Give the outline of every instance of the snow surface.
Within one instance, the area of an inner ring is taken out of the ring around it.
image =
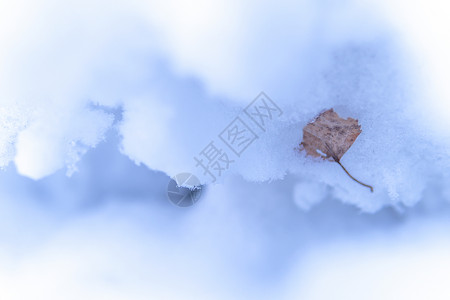
[[[450,117],[448,4],[441,1],[299,1],[153,0],[109,1],[0,0],[0,169],[1,220],[0,299],[23,299],[35,294],[44,299],[78,298],[97,299],[180,299],[266,299],[330,299],[319,291],[323,284],[331,288],[325,292],[348,299],[353,286],[334,282],[343,269],[345,278],[360,281],[364,270],[380,268],[366,280],[397,271],[397,295],[403,295],[410,282],[426,280],[403,267],[410,261],[421,261],[410,268],[425,269],[431,274],[448,255],[435,249],[435,244],[448,249],[444,219],[450,197]],[[358,179],[374,186],[374,193],[352,181],[337,164],[308,158],[297,150],[304,126],[323,110],[333,107],[342,117],[358,118],[363,131],[341,162]],[[168,178],[182,172],[193,172],[206,186],[203,198],[192,210],[178,211],[165,200]],[[237,117],[247,122],[258,138],[239,156],[230,151],[218,135]],[[196,165],[195,158],[212,141],[234,160],[215,182]],[[282,111],[263,130],[250,120],[244,110],[263,90]],[[420,226],[426,226],[416,245],[393,237],[394,228],[411,240]],[[386,282],[371,294],[385,300],[392,289]],[[438,282],[437,296],[450,293]],[[369,252],[345,254],[347,247]],[[438,227],[434,241],[424,238]],[[431,283],[412,290],[435,289]],[[408,254],[385,259],[392,252]],[[368,287],[362,283],[358,298]],[[339,253],[323,251],[328,247]],[[174,281],[180,291],[173,291]]]
[[[437,127],[448,114],[446,86],[440,80],[446,61],[443,47],[447,46],[426,33],[444,29],[432,23],[412,39],[403,31],[414,31],[418,26],[410,26],[409,17],[400,2],[387,7],[396,9],[384,14],[385,4],[344,2],[339,4],[310,1],[295,3],[288,1],[272,2],[197,1],[187,7],[182,1],[120,2],[113,6],[100,1],[88,6],[81,2],[57,3],[49,0],[25,11],[25,3],[2,3],[2,12],[9,17],[2,20],[1,95],[2,111],[1,166],[14,162],[20,174],[37,180],[66,167],[70,176],[76,169],[76,163],[88,149],[96,146],[114,122],[107,109],[120,109],[121,115],[114,128],[122,138],[119,147],[132,160],[173,176],[182,172],[195,173],[205,184],[212,181],[193,160],[262,90],[284,111],[283,115],[270,123],[270,128],[235,161],[219,181],[233,173],[241,175],[245,180],[260,182],[283,179],[287,174],[295,174],[299,181],[330,186],[333,195],[366,211],[375,211],[385,205],[412,205],[420,201],[423,191],[433,182],[446,182],[449,178],[449,159],[448,126]],[[333,106],[341,115],[358,118],[364,131],[342,161],[355,177],[376,187],[373,196],[353,182],[334,164],[313,161],[294,151],[301,140],[301,128],[322,110]],[[424,67],[438,56],[445,62],[438,71]],[[428,42],[438,43],[433,47],[421,47]],[[417,13],[415,5],[406,7]],[[391,14],[402,19],[392,20]]]

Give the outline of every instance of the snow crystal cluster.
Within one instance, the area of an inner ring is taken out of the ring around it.
[[[262,182],[281,180],[288,176],[295,178],[291,186],[293,201],[304,210],[326,198],[334,198],[355,205],[365,211],[375,211],[388,204],[398,208],[414,205],[430,192],[435,197],[444,198],[449,194],[450,166],[449,92],[444,80],[449,71],[448,45],[443,45],[445,16],[437,0],[435,5],[406,4],[402,1],[345,1],[338,3],[327,1],[189,1],[118,1],[114,6],[105,1],[65,1],[42,0],[37,2],[20,1],[0,2],[0,167],[15,164],[18,173],[37,180],[65,168],[70,176],[76,170],[76,164],[88,150],[98,145],[111,130],[120,137],[119,150],[137,163],[173,176],[182,172],[192,172],[204,183],[220,184],[230,176],[239,176],[245,181]],[[354,176],[374,186],[373,194],[347,177],[337,164],[309,158],[297,150],[302,138],[302,128],[320,112],[331,107],[342,116],[359,119],[363,131],[341,161]],[[280,110],[261,127],[245,113],[262,90]],[[237,121],[245,123],[256,138],[241,151],[232,152],[222,133]],[[211,176],[197,160],[208,146],[215,145],[227,167]],[[434,23],[413,22],[435,13]]]

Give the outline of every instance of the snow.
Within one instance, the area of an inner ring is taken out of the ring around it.
[[[70,175],[76,170],[76,163],[87,149],[95,147],[110,127],[123,137],[119,149],[132,160],[173,176],[182,172],[195,173],[205,184],[213,181],[195,163],[194,158],[263,90],[285,113],[272,122],[270,130],[254,132],[260,138],[222,175],[239,174],[246,180],[262,182],[282,179],[288,174],[295,174],[302,178],[313,178],[312,184],[322,183],[331,187],[336,197],[367,211],[375,211],[385,205],[412,205],[418,202],[431,177],[444,181],[449,179],[447,173],[449,146],[444,138],[449,132],[444,128],[436,131],[435,109],[429,108],[429,97],[419,99],[429,91],[415,76],[415,52],[401,42],[409,36],[399,34],[404,28],[371,11],[372,3],[333,5],[324,10],[324,4],[305,1],[295,6],[289,2],[257,4],[219,1],[211,8],[209,3],[198,1],[189,11],[178,1],[120,4],[105,10],[101,4],[95,5],[89,13],[76,3],[51,9],[45,5],[35,15],[37,26],[31,31],[19,31],[3,57],[6,67],[3,72],[6,84],[2,91],[3,110],[13,113],[15,107],[32,107],[31,116],[20,114],[16,130],[10,126],[2,141],[3,165],[13,160],[19,173],[38,180],[66,166]],[[341,114],[359,119],[364,131],[342,161],[355,176],[375,186],[374,196],[352,182],[334,164],[314,162],[294,152],[301,139],[301,128],[319,112],[332,106]],[[92,108],[92,104],[122,111],[122,118],[116,128],[107,112]],[[117,20],[123,20],[124,26],[117,26]],[[422,116],[421,111],[428,111],[428,117]],[[127,7],[122,14],[118,9]]]
[[[37,112],[35,117],[27,128],[21,131],[17,136],[16,149],[17,152],[14,158],[15,164],[19,173],[34,179],[38,179],[53,173],[67,165],[69,174],[70,175],[74,166],[86,149],[94,147],[101,141],[107,129],[111,126],[112,120],[112,116],[102,111],[96,110],[60,107],[56,105],[52,106],[43,111]],[[35,159],[39,156],[39,160]]]
[[[195,0],[188,3],[178,0],[86,1],[0,1],[0,187],[4,243],[9,244],[0,255],[0,265],[17,255],[19,263],[12,262],[0,276],[9,283],[8,299],[18,299],[16,285],[21,281],[48,300],[67,289],[106,298],[115,281],[122,283],[114,297],[136,299],[165,294],[171,287],[172,269],[188,278],[192,269],[199,268],[193,279],[180,283],[184,298],[209,299],[218,288],[226,299],[237,299],[239,289],[256,284],[251,295],[279,298],[281,289],[303,299],[294,278],[306,276],[308,299],[325,297],[318,292],[323,274],[332,273],[323,280],[329,287],[343,268],[338,262],[342,258],[352,266],[345,275],[354,279],[377,264],[357,268],[360,262],[397,251],[411,254],[380,262],[389,266],[422,259],[425,265],[434,248],[424,238],[419,245],[426,255],[410,250],[413,246],[374,240],[373,251],[362,245],[361,232],[375,239],[377,229],[388,238],[393,227],[402,227],[406,235],[413,236],[415,226],[402,222],[423,212],[431,219],[447,206],[450,195],[450,115],[448,77],[450,48],[446,4],[436,0],[426,2],[386,1],[255,1]],[[373,193],[351,180],[336,163],[311,158],[298,151],[303,127],[324,109],[333,108],[342,117],[358,118],[363,131],[341,161],[353,176],[375,188]],[[174,211],[164,196],[169,177],[186,172],[193,173],[205,185],[201,200],[190,210]],[[229,160],[229,168],[212,176],[196,162],[212,144]],[[320,251],[337,238],[336,250],[355,242],[373,256],[331,255],[322,265],[317,262],[329,255]],[[251,143],[233,152],[225,137],[236,122],[246,125]],[[262,126],[247,113],[261,97],[275,109]],[[301,273],[308,249],[319,251],[311,256],[311,275]],[[148,280],[156,287],[133,297],[128,294],[135,287],[141,289]],[[71,285],[52,292],[53,281],[62,272],[59,283]],[[116,265],[117,257],[130,257],[130,266]],[[29,235],[17,233],[9,228],[34,228]],[[447,244],[444,233],[436,237],[436,244]],[[33,281],[47,265],[49,270],[38,282]],[[133,284],[133,272],[138,272],[144,279]],[[95,282],[92,286],[79,279],[91,276]],[[264,289],[264,281],[280,280]],[[233,288],[220,284],[222,275]],[[99,273],[89,275],[92,263]],[[182,256],[191,256],[194,261],[186,262]],[[26,253],[23,244],[35,249]],[[447,228],[447,222],[435,226]],[[446,253],[437,253],[445,261]],[[216,268],[221,275],[211,275]],[[112,248],[117,250],[103,257]]]
[[[76,169],[76,163],[88,149],[96,146],[110,127],[122,137],[119,149],[132,160],[173,176],[182,172],[195,173],[205,184],[213,181],[193,160],[263,90],[283,111],[283,115],[270,123],[270,128],[264,132],[255,130],[258,140],[234,161],[223,177],[238,173],[246,180],[262,182],[282,179],[288,174],[296,174],[300,178],[314,178],[310,183],[330,186],[335,197],[371,212],[385,205],[412,205],[418,202],[431,177],[444,181],[449,179],[447,170],[449,145],[445,140],[449,130],[436,130],[435,109],[429,107],[429,97],[423,97],[430,89],[418,79],[426,76],[425,70],[417,75],[415,50],[406,41],[409,35],[400,33],[405,27],[372,10],[374,3],[358,4],[348,2],[341,6],[304,1],[296,5],[288,1],[261,4],[218,1],[212,8],[210,2],[197,1],[189,10],[177,1],[122,4],[105,9],[100,1],[88,11],[78,2],[49,9],[50,1],[29,17],[37,24],[32,31],[18,29],[15,39],[4,38],[6,45],[2,74],[5,84],[2,93],[3,110],[11,115],[17,107],[32,107],[29,117],[24,113],[2,140],[3,147],[2,164],[14,161],[19,173],[37,180],[65,167],[71,175]],[[292,150],[301,142],[301,128],[320,111],[333,106],[340,114],[359,119],[364,131],[342,161],[355,176],[375,186],[374,196],[352,182],[334,164],[313,162]],[[121,109],[123,117],[113,129],[113,120],[102,108]],[[428,117],[421,116],[421,111],[428,111]],[[93,112],[91,104],[101,106]],[[449,109],[439,109],[441,115]],[[382,11],[385,4],[377,6]]]

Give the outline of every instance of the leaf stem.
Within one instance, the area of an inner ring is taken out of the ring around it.
[[[347,174],[348,176],[356,182],[366,187],[370,188],[371,192],[373,192],[373,187],[369,185],[363,183],[358,180],[352,176],[340,162],[340,161],[335,159],[335,160],[342,168]]]

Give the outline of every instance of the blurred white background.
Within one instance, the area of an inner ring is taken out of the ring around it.
[[[449,56],[448,5],[440,1],[288,1],[114,1],[0,1],[0,215],[0,299],[390,299],[449,299],[450,242],[449,238],[450,156]],[[252,146],[213,185],[195,165],[194,157],[222,131],[263,90],[283,109],[283,115],[274,121]],[[354,176],[376,187],[373,195],[349,179],[336,164],[312,160],[295,150],[302,138],[301,130],[317,113],[332,106],[341,116],[358,118],[363,131],[342,161]],[[169,178],[181,172],[193,172],[206,184],[200,202],[182,210],[166,200]]]

